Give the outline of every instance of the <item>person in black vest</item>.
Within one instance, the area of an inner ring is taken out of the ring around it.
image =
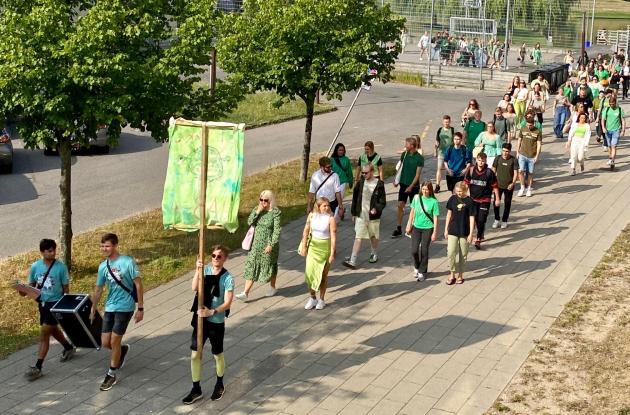
[[[476,158],[477,165],[471,168],[466,174],[464,181],[469,187],[471,197],[475,207],[475,222],[477,230],[477,236],[475,242],[475,249],[481,249],[481,242],[485,240],[484,235],[485,228],[493,193],[495,197],[495,206],[500,206],[500,199],[497,179],[495,173],[486,165],[487,157],[485,153],[479,153]]]

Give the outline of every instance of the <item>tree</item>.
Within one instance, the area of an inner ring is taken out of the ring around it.
[[[373,0],[249,0],[244,3],[244,12],[239,15],[229,15],[222,20],[217,47],[220,66],[229,73],[241,79],[253,90],[275,90],[282,98],[303,100],[306,106],[306,121],[300,178],[304,182],[307,176],[315,98],[318,90],[330,98],[340,98],[343,92],[357,89],[366,78],[368,69],[376,70],[378,78],[385,82],[390,79],[395,60],[400,50],[399,37],[405,20],[393,15],[388,6],[379,9]]]
[[[208,65],[214,37],[215,5],[211,0],[192,1],[176,0],[2,0],[0,4],[0,93],[0,112],[18,119],[17,129],[28,148],[58,147],[61,161],[60,193],[61,197],[61,218],[60,235],[62,256],[67,265],[71,267],[71,149],[74,144],[88,144],[100,125],[108,125],[108,141],[115,146],[123,127],[127,125],[149,131],[156,140],[163,141],[167,138],[168,117],[182,113],[192,118],[200,112],[199,102],[206,103],[202,116],[219,116],[236,104],[236,98],[232,99],[229,88],[218,88],[216,95],[211,97],[207,88],[196,88],[203,65]]]

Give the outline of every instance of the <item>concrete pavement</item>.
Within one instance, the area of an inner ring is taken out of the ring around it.
[[[82,349],[72,361],[63,364],[55,361],[62,348],[55,344],[44,367],[47,376],[28,384],[21,375],[34,360],[35,346],[24,349],[0,362],[0,412],[8,414],[143,414],[152,413],[247,414],[481,414],[488,408],[516,373],[536,341],[541,338],[630,218],[630,196],[624,190],[630,185],[628,145],[622,144],[615,173],[605,168],[606,157],[599,147],[591,146],[585,174],[569,177],[563,141],[550,139],[547,128],[533,198],[516,198],[507,230],[488,230],[483,251],[471,250],[465,284],[453,286],[443,284],[448,271],[444,239],[431,244],[428,280],[419,284],[412,277],[408,238],[389,239],[394,224],[395,190],[388,184],[388,203],[381,225],[380,262],[369,265],[365,248],[360,258],[360,268],[350,272],[339,263],[349,253],[354,234],[349,221],[340,224],[337,260],[331,272],[327,307],[321,311],[305,311],[306,290],[303,281],[304,260],[295,253],[304,219],[289,223],[282,232],[278,296],[265,299],[266,286],[256,286],[249,303],[235,302],[226,328],[226,396],[214,403],[207,398],[192,406],[183,406],[180,399],[189,391],[190,274],[149,292],[145,299],[146,321],[132,327],[127,337],[132,347],[118,384],[107,393],[98,390],[108,364],[108,353]],[[214,363],[205,349],[202,386],[208,395],[213,385]],[[226,266],[237,276],[242,274],[245,257],[241,251],[234,253]],[[435,159],[430,158],[423,178],[431,178]],[[445,192],[438,196],[444,219]],[[239,293],[244,281],[237,277]]]

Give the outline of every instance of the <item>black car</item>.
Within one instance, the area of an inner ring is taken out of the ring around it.
[[[13,163],[13,148],[11,140],[10,135],[6,129],[2,129],[0,132],[0,173],[4,173],[8,174],[12,173]]]

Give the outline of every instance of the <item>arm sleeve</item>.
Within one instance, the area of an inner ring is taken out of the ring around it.
[[[228,273],[226,276],[224,284],[224,288],[226,292],[230,291],[234,291],[234,279],[232,275]]]
[[[106,281],[106,277],[105,272],[107,272],[106,270],[106,266],[102,263],[99,267],[97,275],[96,285],[98,286],[102,286],[104,285]]]
[[[273,232],[271,238],[271,244],[272,246],[278,244],[281,231],[281,212],[280,210],[276,208],[273,212]]]
[[[131,267],[132,279],[136,279],[136,278],[140,277],[140,273],[139,268],[135,259],[131,257],[130,256]]]
[[[62,263],[61,264],[62,268],[61,281],[62,285],[68,285],[70,281],[70,279],[68,269],[66,265]]]
[[[315,173],[314,175],[313,173],[313,177],[312,175],[309,186],[309,193],[315,193],[317,187],[314,182]]]
[[[35,268],[35,264],[32,264],[30,268],[28,279],[28,282],[31,283],[37,283],[36,273]]]
[[[256,208],[254,208],[250,214],[247,220],[247,224],[251,226],[252,225],[254,225],[258,218],[258,213],[256,212]]]

